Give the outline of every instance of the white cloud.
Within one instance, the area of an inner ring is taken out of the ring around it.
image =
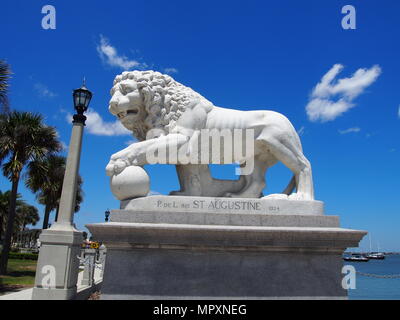
[[[361,68],[356,71],[350,78],[343,78],[335,81],[336,76],[343,70],[343,65],[339,64],[335,64],[322,78],[320,82],[316,85],[311,94],[309,103],[307,104],[306,109],[307,114],[310,121],[319,121],[324,122],[333,120],[355,106],[353,100],[363,93],[366,88],[376,81],[376,80],[381,73],[381,68],[376,65],[369,69]],[[336,97],[336,101],[332,99]]]
[[[398,116],[400,119],[400,106],[399,104],[398,111]]]
[[[124,70],[128,70],[134,68],[141,69],[147,67],[147,65],[138,61],[128,59],[126,56],[118,54],[117,49],[110,44],[108,39],[101,35],[100,36],[100,42],[97,46],[97,51],[99,55],[103,62],[113,67],[118,67]]]
[[[171,74],[178,73],[178,69],[174,68],[164,68],[164,73]]]
[[[335,102],[328,99],[320,99],[316,98],[311,100],[308,104],[306,108],[307,114],[310,121],[316,121],[320,120],[322,122],[330,121],[336,119],[338,116],[347,111],[355,105],[343,99],[341,99]]]
[[[357,133],[361,131],[362,130],[358,127],[351,127],[353,128],[349,128],[344,130],[338,130],[339,133],[343,135],[344,134],[353,133]]]
[[[304,134],[305,128],[303,125],[297,132],[299,136],[302,136]]]
[[[100,114],[88,108],[88,112],[85,114],[87,118],[86,123],[86,128],[88,132],[94,135],[106,136],[127,135],[132,135],[132,133],[128,130],[117,120],[113,122],[105,122],[100,115]],[[70,122],[72,118],[72,115],[68,113],[67,116],[67,121]]]
[[[40,82],[34,84],[34,86],[35,91],[36,91],[40,97],[47,98],[52,98],[58,95],[56,94],[50,90],[49,89],[47,86],[42,83],[38,83]]]

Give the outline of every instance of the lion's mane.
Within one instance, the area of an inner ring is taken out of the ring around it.
[[[132,80],[136,82],[139,92],[143,95],[144,101],[144,107],[147,115],[142,123],[136,123],[137,128],[133,130],[134,135],[141,141],[145,140],[147,132],[152,129],[160,129],[168,133],[175,127],[177,121],[187,108],[192,108],[201,100],[208,101],[192,89],[181,84],[168,75],[153,71],[126,71],[116,77],[114,81],[114,87],[120,82],[126,80]]]

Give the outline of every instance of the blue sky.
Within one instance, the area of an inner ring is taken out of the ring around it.
[[[342,227],[371,231],[373,247],[379,241],[381,249],[400,250],[399,158],[400,152],[399,114],[400,98],[399,82],[400,66],[399,20],[400,2],[391,0],[267,1],[70,1],[53,0],[39,1],[3,0],[2,6],[0,58],[5,58],[12,68],[10,99],[12,109],[40,112],[45,115],[46,123],[56,127],[62,141],[68,146],[71,126],[67,116],[73,112],[71,90],[80,86],[85,75],[88,87],[94,94],[85,133],[80,170],[84,180],[85,201],[74,219],[79,229],[83,229],[84,224],[103,221],[105,209],[118,208],[118,201],[112,196],[104,169],[111,154],[125,147],[133,138],[123,130],[108,111],[109,91],[115,76],[125,69],[150,69],[169,73],[178,81],[194,89],[218,106],[242,109],[271,109],[285,114],[300,133],[305,153],[312,164],[317,199],[325,201],[327,214],[340,215]],[[174,166],[146,166],[151,178],[151,189],[164,194],[179,187]],[[277,165],[267,172],[267,194],[281,192],[292,175],[283,165]],[[42,7],[51,3],[56,9],[56,30],[45,30],[41,27]],[[352,4],[356,10],[356,30],[344,30],[341,25],[343,5]],[[216,177],[234,178],[234,169],[229,167],[212,168]],[[28,202],[35,204],[35,197],[21,185],[20,191]],[[10,183],[0,176],[0,190],[10,189]],[[329,71],[333,78],[331,82],[321,80]],[[370,248],[367,237],[361,244],[361,248]]]

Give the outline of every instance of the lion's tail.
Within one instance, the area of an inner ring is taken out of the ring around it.
[[[285,189],[282,193],[285,194],[289,195],[293,192],[296,187],[296,179],[294,174],[286,188]]]

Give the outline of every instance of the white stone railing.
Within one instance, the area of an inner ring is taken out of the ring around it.
[[[76,299],[83,300],[88,298],[93,292],[98,291],[101,287],[104,269],[106,257],[106,249],[103,245],[100,249],[82,249],[81,254],[78,258],[80,261],[80,269],[83,265],[83,272],[79,274],[77,286],[78,290]]]

